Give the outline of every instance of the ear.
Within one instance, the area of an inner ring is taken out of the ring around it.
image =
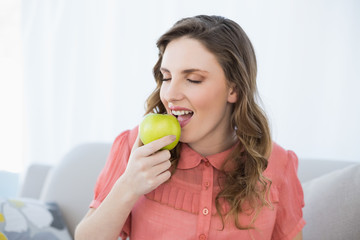
[[[231,85],[228,91],[228,102],[231,103],[235,103],[237,100],[238,95],[237,97],[236,87],[235,84],[231,84]]]

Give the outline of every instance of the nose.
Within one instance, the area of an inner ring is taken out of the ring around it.
[[[173,77],[172,79],[162,83],[161,92],[164,98],[167,102],[174,102],[182,100],[184,97],[183,87],[180,80]]]

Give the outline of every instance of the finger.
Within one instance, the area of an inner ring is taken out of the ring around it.
[[[167,181],[171,176],[171,175],[170,171],[166,171],[162,173],[157,176],[156,180],[158,184],[157,184],[158,186]]]
[[[140,156],[142,160],[141,159],[141,164],[144,169],[149,169],[149,171],[155,167],[156,166],[163,163],[164,162],[169,161],[171,157],[171,154],[169,150],[161,150],[149,156],[142,157]],[[152,175],[151,173],[152,176],[157,176],[159,173],[159,171],[156,172],[156,167],[155,170],[151,171]],[[167,170],[165,169],[160,172]]]
[[[141,152],[142,156],[149,156],[160,150],[162,148],[170,144],[176,140],[176,136],[172,135],[169,135],[164,137],[153,141],[141,147]]]
[[[155,166],[163,162],[167,161],[171,158],[171,154],[169,150],[161,150],[157,152],[146,158],[146,162],[147,161],[149,162],[149,166]]]
[[[168,170],[171,166],[171,162],[168,160],[165,161],[152,167],[150,171],[150,175],[155,176],[157,176]]]

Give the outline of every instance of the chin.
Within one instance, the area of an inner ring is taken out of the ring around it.
[[[179,141],[179,142],[186,143],[187,143],[186,140],[187,139],[182,136],[184,135],[181,135]]]
[[[179,141],[183,143],[190,143],[191,141],[188,136],[187,137],[185,133],[183,136],[183,133],[180,137],[180,140]]]

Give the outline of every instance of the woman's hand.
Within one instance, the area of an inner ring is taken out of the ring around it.
[[[138,135],[129,158],[127,167],[123,175],[119,178],[110,192],[97,209],[90,209],[87,214],[77,227],[75,234],[75,239],[79,240],[84,239],[118,239],[119,232],[123,227],[128,216],[139,197],[151,191],[170,178],[171,173],[167,170],[171,167],[170,158],[170,152],[167,150],[159,150],[163,147],[169,144],[175,140],[175,136],[167,136],[152,142],[146,145],[142,145]]]
[[[126,184],[128,189],[133,192],[134,195],[139,197],[150,192],[169,179],[171,175],[169,169],[171,165],[170,159],[171,155],[169,150],[159,150],[163,147],[175,141],[176,137],[172,135],[166,136],[162,138],[145,145],[142,144],[138,134],[131,153],[126,170],[119,180]]]

